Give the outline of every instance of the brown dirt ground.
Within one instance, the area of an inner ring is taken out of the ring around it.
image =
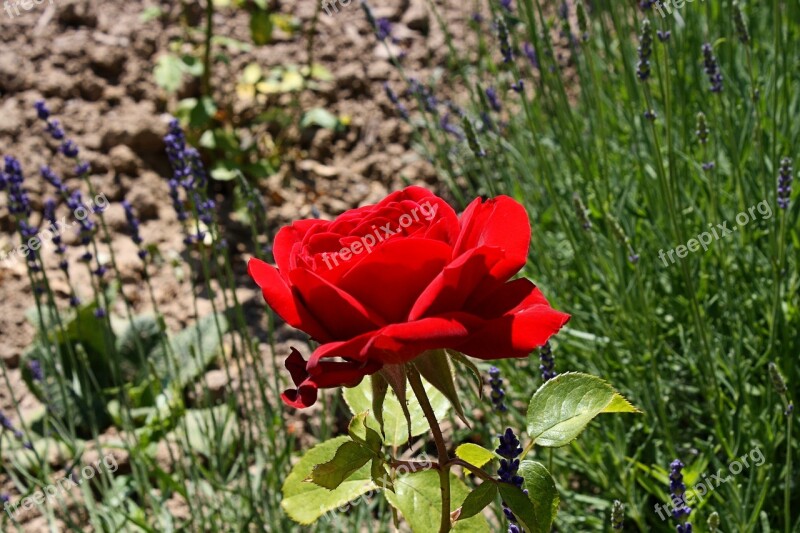
[[[182,252],[181,231],[167,195],[168,167],[161,138],[166,130],[166,115],[176,102],[155,85],[152,72],[157,57],[182,35],[177,2],[105,0],[57,0],[40,4],[12,19],[0,10],[0,155],[12,154],[21,160],[35,212],[40,212],[43,200],[54,193],[37,174],[38,166],[53,161],[52,146],[44,137],[32,103],[44,97],[93,168],[92,184],[114,203],[106,215],[114,236],[112,242],[126,285],[123,289],[141,313],[151,309],[138,280],[136,251],[125,232],[125,221],[119,201],[127,197],[142,217],[142,233],[146,243],[156,243],[167,262],[151,270],[158,304],[173,329],[195,321],[189,282],[178,277],[169,260]],[[438,187],[433,170],[411,147],[409,127],[397,116],[384,94],[383,83],[388,80],[399,93],[403,86],[355,1],[335,15],[320,14],[313,49],[314,60],[328,68],[335,78],[317,90],[304,92],[299,99],[303,108],[323,107],[337,115],[352,117],[348,130],[338,135],[324,129],[302,138],[292,156],[293,161],[261,185],[272,226],[311,216],[313,205],[326,219],[355,206],[374,202],[408,182]],[[20,379],[19,356],[35,334],[23,315],[34,303],[23,262],[0,263],[0,355],[11,385],[0,379],[0,409],[17,422],[16,413],[11,413],[12,394],[24,412],[39,407]],[[376,15],[391,19],[405,67],[423,79],[443,65],[445,38],[422,0],[373,1]],[[231,95],[235,90],[236,74],[245,65],[255,61],[263,68],[307,62],[307,41],[303,31],[293,35],[277,33],[274,44],[241,52],[230,52],[230,65],[217,64],[214,74],[214,95]],[[263,319],[263,303],[243,270],[251,251],[238,244],[232,251],[243,300],[258,321]],[[248,19],[244,12],[221,8],[215,17],[216,33],[249,42]],[[277,9],[298,18],[307,29],[316,9],[315,1],[280,2]],[[6,252],[20,243],[6,208],[0,206],[0,251]],[[439,3],[456,34],[471,14],[471,6]],[[288,341],[299,336],[283,327],[278,332],[278,357],[288,354]],[[158,5],[166,14],[163,19],[142,22],[142,10]],[[199,84],[188,82],[179,91],[179,97],[197,96]],[[54,270],[56,294],[67,295],[67,285]],[[76,287],[86,287],[86,274],[74,266]],[[210,311],[210,302],[201,300],[200,316]],[[53,266],[52,249],[44,258]],[[56,165],[56,169],[69,176],[69,169]],[[67,187],[78,187],[76,180],[67,180]],[[263,357],[272,357],[266,348]]]

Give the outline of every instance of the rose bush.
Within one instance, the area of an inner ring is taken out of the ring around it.
[[[285,322],[305,332],[320,344],[307,362],[295,349],[285,363],[296,388],[285,391],[282,397],[286,404],[304,409],[316,401],[319,388],[354,385],[385,366],[410,362],[427,350],[450,349],[484,360],[527,356],[533,349],[542,345],[568,321],[570,315],[554,310],[536,286],[526,278],[511,279],[527,261],[531,231],[528,215],[520,204],[508,196],[473,201],[459,217],[446,202],[425,189],[413,186],[394,193],[377,204],[348,211],[332,221],[314,219],[298,221],[278,231],[273,245],[276,268],[254,257],[247,268],[268,303]]]

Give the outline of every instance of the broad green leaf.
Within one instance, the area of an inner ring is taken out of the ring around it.
[[[459,516],[459,520],[465,520],[480,513],[486,506],[493,502],[498,492],[497,484],[491,481],[484,481],[482,484],[470,492],[462,505],[461,512]]]
[[[388,390],[383,406],[383,412],[385,435],[385,443],[390,446],[399,446],[408,442],[408,426],[399,401],[393,390]],[[344,389],[343,396],[351,411],[354,415],[370,410],[367,420],[367,425],[376,431],[380,432],[380,426],[372,412],[372,377],[366,377],[358,386]],[[409,386],[407,384],[407,404],[411,421],[411,436],[417,436],[430,431],[429,427],[419,404]],[[445,397],[431,385],[424,382],[426,391],[438,420],[442,420],[446,416],[449,405]]]
[[[263,76],[263,72],[261,66],[257,63],[249,63],[243,70],[240,78],[240,82],[244,84],[253,85],[257,83]]]
[[[559,447],[567,444],[578,436],[593,418],[602,413],[615,412],[628,412],[635,413],[639,411],[613,389],[608,383],[597,377],[580,373],[564,373],[547,382],[538,389],[531,399],[527,413],[527,432],[538,445],[546,447]]]
[[[526,494],[519,488],[509,483],[501,482],[497,484],[502,500],[513,513],[519,524],[527,533],[534,533],[538,531],[536,528],[536,519],[535,510],[532,502]]]
[[[334,130],[339,126],[339,121],[335,115],[322,108],[315,108],[306,112],[303,117],[300,124],[301,128],[307,128],[310,126],[317,126],[326,129]]]
[[[282,488],[283,497],[281,507],[291,519],[303,525],[310,525],[326,513],[341,506],[366,493],[378,489],[371,479],[370,467],[366,465],[359,469],[334,490],[330,491],[305,480],[310,476],[315,465],[329,461],[343,443],[348,441],[350,437],[342,436],[319,444],[306,452],[287,477]]]
[[[165,353],[163,346],[158,345],[153,352],[151,358],[158,376],[162,379],[166,378],[176,383],[179,387],[183,387],[195,380],[216,357],[221,347],[220,334],[225,334],[228,329],[228,322],[223,314],[218,313],[205,316],[194,325],[187,328],[170,338],[169,345],[172,353]],[[217,330],[218,323],[220,331]]]
[[[350,423],[348,428],[348,432],[353,439],[361,444],[371,451],[374,456],[380,455],[383,440],[377,431],[367,426],[366,423],[368,412],[363,412],[353,418]]]
[[[414,364],[424,378],[441,392],[451,403],[460,419],[469,427],[471,426],[465,417],[458,393],[456,390],[453,375],[453,370],[448,357],[444,350],[432,350],[426,352],[415,359]]]
[[[158,86],[170,93],[177,91],[181,87],[184,71],[184,65],[182,60],[178,56],[168,53],[161,55],[158,59],[153,72],[155,81]]]
[[[438,531],[441,518],[441,498],[439,474],[433,470],[426,470],[399,477],[395,480],[395,492],[386,492],[385,495],[390,504],[400,512],[408,523],[414,533],[430,533]],[[458,520],[454,525],[452,532],[486,533],[490,532],[488,524],[483,516],[479,515],[462,520]],[[451,473],[450,478],[451,497],[450,508],[451,512],[461,507],[469,493],[469,489],[458,477]]]
[[[376,457],[372,460],[371,469],[371,478],[375,484],[383,489],[394,491],[394,487],[391,480],[391,476],[387,469],[386,464],[382,458]]]
[[[328,489],[333,490],[340,486],[342,482],[372,459],[375,455],[369,450],[356,442],[350,441],[342,444],[337,450],[334,456],[330,461],[314,466],[311,477],[311,481],[320,486]]]
[[[533,533],[549,533],[558,510],[560,499],[554,480],[544,465],[534,461],[527,460],[521,462],[518,472],[524,480],[523,486],[528,492],[528,496],[533,503],[535,514],[535,525],[532,529]]]
[[[252,13],[250,21],[250,29],[253,42],[257,45],[263,45],[267,44],[272,40],[273,24],[272,18],[268,12],[264,10],[257,10]]]
[[[481,467],[496,457],[494,452],[493,452],[473,443],[465,443],[456,448],[455,453],[458,458],[462,459],[479,468]]]
[[[234,446],[238,438],[238,432],[234,414],[227,405],[223,404],[207,409],[190,409],[185,412],[185,429],[188,439],[188,447],[193,453],[210,457],[214,454],[226,452]],[[173,431],[173,438],[180,443],[177,436]],[[174,430],[182,435],[184,430]]]

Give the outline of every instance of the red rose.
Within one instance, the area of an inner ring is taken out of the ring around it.
[[[308,407],[316,401],[317,389],[358,384],[363,377],[379,371],[384,364],[408,363],[426,350],[448,348],[485,360],[527,356],[533,349],[542,345],[566,323],[570,316],[552,309],[540,291],[527,279],[508,280],[523,267],[527,259],[531,230],[527,213],[521,205],[507,196],[473,201],[459,218],[447,203],[423,188],[410,187],[392,194],[377,204],[348,211],[333,221],[301,220],[281,229],[273,242],[277,269],[254,257],[247,268],[270,306],[291,326],[304,331],[321,344],[306,363],[295,349],[285,363],[297,388],[283,392],[283,402],[296,407]]]

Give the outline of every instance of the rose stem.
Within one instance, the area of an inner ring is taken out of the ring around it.
[[[446,533],[450,531],[450,501],[449,458],[446,446],[435,414],[432,408],[417,370],[412,364],[407,366],[407,373],[411,387],[417,398],[432,431],[438,454],[440,483],[442,506],[440,533]]]

